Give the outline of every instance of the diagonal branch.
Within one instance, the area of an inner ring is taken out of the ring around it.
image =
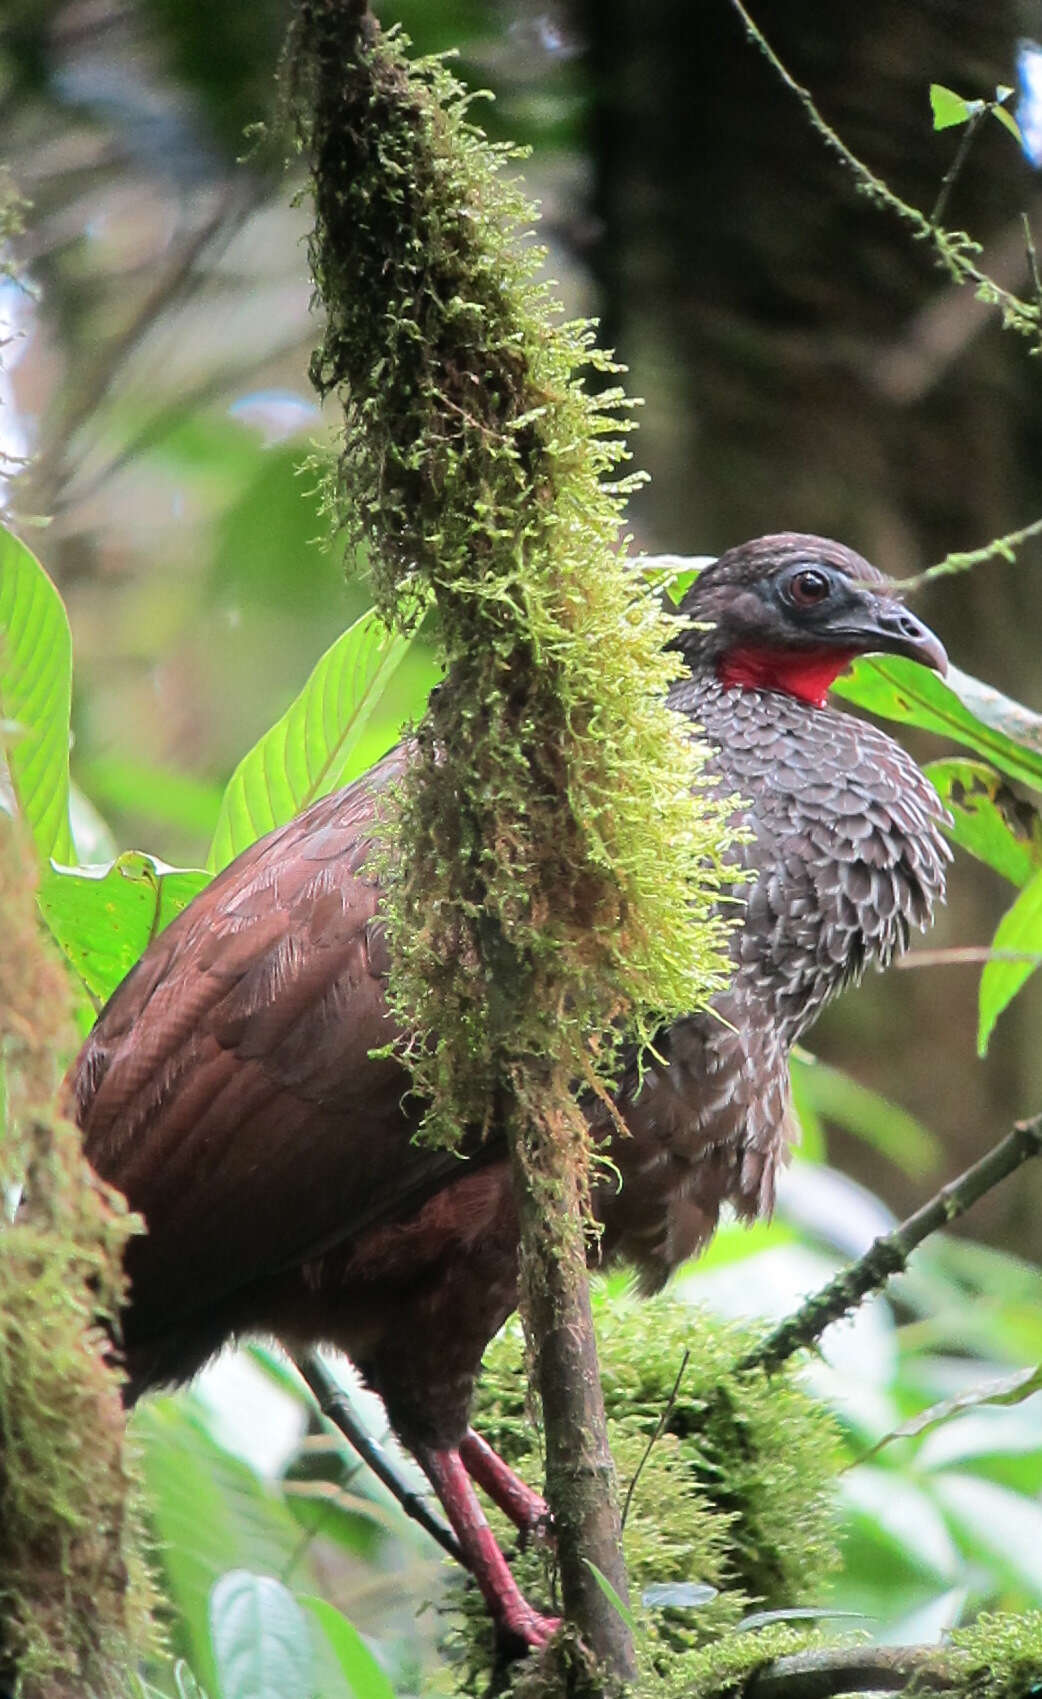
[[[378,1442],[357,1417],[348,1396],[339,1385],[317,1352],[293,1354],[294,1365],[314,1396],[322,1414],[347,1440],[362,1460],[392,1495],[405,1513],[423,1527],[448,1555],[465,1567],[463,1554],[451,1530],[431,1509],[422,1493],[415,1491]]]
[[[943,1188],[923,1206],[891,1232],[877,1239],[863,1256],[808,1299],[739,1362],[739,1369],[774,1372],[798,1350],[814,1345],[828,1326],[848,1313],[870,1293],[881,1289],[894,1274],[904,1271],[911,1252],[931,1234],[959,1217],[975,1202],[1024,1163],[1042,1153],[1042,1113],[1020,1123],[986,1155]]]

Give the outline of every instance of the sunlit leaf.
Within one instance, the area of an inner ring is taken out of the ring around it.
[[[999,1575],[1009,1576],[1026,1590],[1033,1603],[1042,1602],[1042,1506],[1023,1495],[969,1473],[949,1472],[932,1476],[934,1490],[970,1554],[977,1560],[984,1556],[993,1561]]]
[[[987,962],[982,971],[979,993],[978,1053],[983,1056],[986,1052],[992,1031],[999,1016],[1042,960],[1042,872],[1038,872],[1024,888],[1000,921],[993,940],[995,951],[1022,952],[1027,956],[1036,955],[1038,960],[993,959]]]
[[[277,1578],[240,1569],[222,1575],[211,1591],[209,1609],[212,1646],[222,1699],[311,1699],[313,1670],[311,1643],[305,1616],[293,1595]]]
[[[394,1690],[387,1675],[356,1629],[340,1611],[320,1597],[304,1595],[298,1601],[316,1620],[329,1643],[348,1686],[355,1699],[394,1699]]]
[[[31,551],[0,525],[0,717],[6,727],[2,742],[16,804],[31,832],[41,859],[73,860],[69,816],[69,738],[71,691],[71,640],[66,613],[57,589]]]
[[[955,667],[950,668],[946,680],[912,661],[890,655],[856,660],[850,674],[837,680],[834,689],[840,695],[881,716],[920,727],[963,744],[990,758],[1000,769],[1027,785],[1042,789],[1042,717]]]
[[[210,876],[201,870],[173,868],[142,852],[127,851],[107,867],[81,868],[50,867],[42,876],[37,893],[39,907],[61,949],[92,995],[106,999],[138,960],[153,938],[209,883]]]
[[[932,762],[924,769],[953,818],[949,833],[956,843],[1017,886],[1023,886],[1042,866],[1042,819],[1036,809],[1019,797],[994,769],[983,763],[963,758]]]
[[[898,1426],[879,1440],[859,1461],[865,1461],[899,1439],[914,1437],[944,1424],[967,1411],[982,1406],[1010,1405],[1020,1403],[1042,1388],[1042,1365],[1036,1365],[1007,1376],[986,1382],[962,1394],[938,1402]]]
[[[209,867],[219,869],[261,835],[289,819],[311,801],[355,777],[363,768],[356,759],[362,732],[409,647],[408,640],[389,634],[372,610],[355,622],[324,654],[289,709],[239,763],[225,792],[208,860]],[[403,719],[423,708],[423,699],[401,705]]]
[[[929,93],[935,131],[965,123],[979,110],[982,104],[979,100],[969,101],[943,85],[931,83]]]

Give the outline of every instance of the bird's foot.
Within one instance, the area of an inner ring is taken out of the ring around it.
[[[490,1445],[474,1429],[468,1429],[459,1447],[459,1455],[468,1473],[519,1530],[522,1550],[530,1537],[542,1541],[552,1538],[552,1520],[546,1501],[513,1471]]]
[[[561,1624],[561,1618],[547,1616],[536,1611],[519,1593],[517,1603],[520,1608],[512,1608],[495,1619],[496,1640],[501,1655],[506,1659],[522,1656],[529,1650],[539,1650],[546,1646]]]
[[[542,1615],[531,1606],[520,1591],[478,1501],[471,1478],[458,1450],[430,1450],[416,1452],[436,1491],[459,1542],[466,1563],[478,1585],[495,1626],[500,1651],[505,1657],[520,1656],[529,1650],[544,1647],[559,1626],[559,1619]],[[501,1470],[546,1512],[541,1500],[513,1475],[490,1448],[485,1447]],[[503,1477],[497,1470],[497,1480],[503,1485]]]

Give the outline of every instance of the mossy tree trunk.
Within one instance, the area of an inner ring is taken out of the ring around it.
[[[379,606],[390,623],[408,627],[433,607],[447,671],[417,738],[385,857],[394,1007],[416,1088],[429,1105],[423,1136],[449,1143],[499,1124],[510,1142],[522,1227],[522,1307],[547,1421],[548,1495],[556,1526],[566,1610],[607,1679],[633,1674],[630,1632],[588,1565],[626,1594],[586,1283],[593,1154],[576,1087],[602,1092],[618,1061],[621,1037],[648,1039],[661,1018],[702,1006],[723,980],[722,927],[714,908],[725,830],[722,805],[694,793],[703,756],[663,704],[676,663],[661,650],[672,629],[650,594],[617,557],[621,520],[619,393],[589,397],[579,376],[583,365],[610,371],[586,326],[561,324],[526,229],[535,214],[503,172],[504,156],[467,122],[465,98],[440,64],[413,64],[353,0],[301,0],[289,61],[299,138],[312,172],[317,215],[311,262],[328,321],[312,379],[345,406],[341,453],[328,479],[329,507],[354,544],[364,545]]]

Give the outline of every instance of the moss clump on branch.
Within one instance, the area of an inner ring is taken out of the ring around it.
[[[958,1673],[946,1692],[954,1699],[1030,1699],[1031,1695],[1042,1694],[1042,1612],[1031,1611],[1021,1614],[985,1614],[969,1627],[955,1630],[950,1637],[944,1662],[953,1666]],[[935,1684],[927,1690],[937,1693]]]
[[[98,1318],[117,1312],[128,1217],[94,1180],[83,1161],[78,1132],[54,1110],[62,1059],[74,1048],[68,984],[61,966],[43,945],[35,915],[30,863],[10,821],[0,822],[0,1034],[4,1087],[0,1142],[0,1389],[0,1687],[22,1699],[62,1699],[90,1692],[97,1699],[116,1699],[139,1690],[135,1667],[153,1640],[149,1623],[150,1589],[140,1558],[134,1507],[135,1485],[124,1454],[125,1436],[118,1381],[104,1360]]]
[[[827,1580],[838,1565],[833,1483],[839,1456],[838,1432],[828,1411],[808,1396],[790,1376],[734,1373],[752,1335],[665,1296],[646,1304],[602,1295],[596,1307],[599,1359],[612,1449],[623,1488],[632,1480],[668,1405],[686,1349],[690,1354],[666,1423],[638,1476],[626,1521],[624,1547],[635,1600],[651,1585],[696,1582],[717,1589],[716,1596],[693,1608],[665,1606],[638,1610],[641,1660],[647,1691],[714,1692],[732,1665],[743,1670],[813,1642],[814,1634],[784,1628],[785,1641],[762,1650],[749,1632],[729,1640],[739,1620],[751,1610],[820,1604]],[[519,1328],[512,1324],[494,1342],[486,1356],[475,1416],[475,1426],[531,1485],[541,1486],[540,1436],[527,1413]],[[466,1688],[480,1690],[492,1664],[492,1640],[479,1601],[467,1594],[458,1643]],[[546,1549],[532,1547],[512,1560],[525,1594],[550,1602]],[[499,1517],[496,1528],[509,1539],[508,1525]]]
[[[703,758],[661,700],[678,664],[660,650],[674,627],[617,555],[627,481],[615,482],[622,458],[618,391],[587,394],[582,369],[611,370],[586,324],[562,324],[528,232],[535,213],[504,169],[509,157],[467,123],[467,97],[440,62],[409,63],[401,36],[385,36],[343,0],[303,0],[298,18],[295,99],[300,137],[311,164],[317,210],[311,262],[328,323],[311,372],[319,391],[342,399],[346,427],[328,501],[353,545],[365,546],[379,607],[392,624],[412,625],[435,603],[448,676],[432,702],[401,797],[387,917],[395,946],[392,996],[417,1088],[428,1102],[427,1134],[448,1142],[487,1122],[504,1087],[539,1124],[555,1094],[612,1069],[616,1030],[651,1034],[660,1016],[699,1007],[722,981],[722,922],[713,910],[723,838],[723,800],[691,798]]]

